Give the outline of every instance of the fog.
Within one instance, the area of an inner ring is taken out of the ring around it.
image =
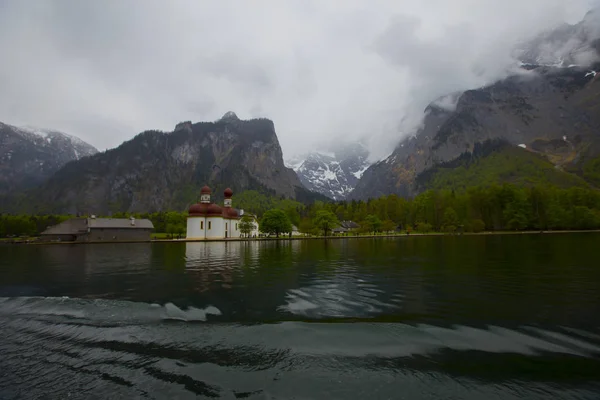
[[[0,0],[0,122],[52,128],[76,135],[102,150],[113,147],[147,129],[172,130],[179,121],[213,121],[231,109],[241,118],[266,117],[273,120],[286,157],[312,149],[322,141],[340,137],[347,141],[366,137],[374,157],[385,157],[402,137],[412,134],[422,119],[425,106],[442,96],[487,84],[508,75],[515,64],[510,54],[517,42],[564,22],[577,23],[592,6],[600,4],[600,0],[439,0],[417,1],[401,0],[379,1],[375,0],[219,1],[106,0],[97,2],[74,0]],[[444,107],[453,107],[454,95],[439,100]]]

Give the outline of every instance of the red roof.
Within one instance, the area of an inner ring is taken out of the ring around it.
[[[230,207],[224,207],[223,210],[222,214],[223,218],[233,219],[237,219],[239,217],[238,212],[237,210]]]
[[[212,203],[211,205],[210,203],[207,209],[207,213],[208,215],[217,216],[221,215],[223,211],[221,207],[216,204]]]
[[[228,188],[226,189],[225,189],[224,193],[224,197],[227,199],[232,197],[233,196],[233,192],[232,189]]]
[[[201,194],[211,194],[211,189],[206,184],[205,186],[201,188]]]
[[[209,205],[204,203],[197,203],[190,206],[190,207],[188,211],[189,215],[192,216],[196,216],[205,215],[207,211],[207,209]]]

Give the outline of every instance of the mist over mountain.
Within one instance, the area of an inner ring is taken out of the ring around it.
[[[488,181],[507,182],[522,181],[523,176],[529,174],[529,183],[552,183],[561,182],[568,186],[575,181],[563,174],[570,174],[583,179],[592,185],[600,185],[595,176],[596,160],[600,153],[600,82],[596,76],[600,68],[598,48],[600,16],[597,10],[592,10],[581,23],[570,26],[562,26],[552,31],[544,33],[522,46],[520,68],[510,76],[485,87],[454,94],[434,102],[427,107],[423,124],[414,135],[402,140],[390,156],[370,167],[364,174],[350,197],[363,199],[393,193],[405,196],[412,196],[428,188],[436,187],[449,188],[464,187],[465,182],[459,175],[486,163],[486,156],[505,160],[502,171],[479,170],[479,175],[490,173]],[[536,173],[521,167],[525,161],[538,164],[538,172],[547,169],[539,163],[547,163],[549,172],[543,176],[530,176]],[[455,164],[457,159],[473,161]]]
[[[566,0],[444,1],[384,0],[374,3],[363,0],[351,0],[339,4],[317,1],[283,1],[261,6],[225,0],[219,2],[184,0],[173,2],[153,2],[151,7],[139,7],[129,2],[67,2],[51,0],[39,3],[5,0],[0,15],[0,47],[4,59],[0,66],[0,120],[17,125],[30,124],[78,133],[82,139],[102,150],[115,147],[149,127],[169,132],[175,121],[215,121],[231,108],[243,119],[267,117],[277,123],[279,140],[286,158],[312,151],[323,138],[341,134],[349,142],[366,137],[371,160],[386,158],[401,139],[414,134],[423,120],[423,112],[429,103],[447,94],[478,88],[507,77],[514,63],[514,45],[562,23],[579,22],[593,3],[589,0]],[[222,15],[234,29],[223,29]],[[160,25],[157,21],[175,21]]]

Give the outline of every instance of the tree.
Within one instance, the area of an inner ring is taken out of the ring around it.
[[[243,215],[238,226],[241,233],[247,238],[256,227],[254,223],[254,221],[252,217],[246,214],[244,215]]]
[[[325,237],[329,231],[339,225],[338,219],[335,214],[330,211],[326,210],[319,210],[316,214],[314,221],[314,225],[319,228],[323,233]]]
[[[443,219],[443,230],[447,232],[455,232],[459,224],[459,220],[458,216],[456,212],[452,207],[449,207],[445,209]]]
[[[176,232],[178,236],[178,239],[181,239],[182,236],[185,235],[186,231],[186,226],[181,223],[180,223],[176,225]]]
[[[310,218],[307,217],[302,219],[298,227],[300,232],[304,234],[308,234],[313,235],[318,234],[318,229]]]
[[[475,233],[479,233],[485,230],[485,223],[480,219],[476,219],[472,221],[471,222],[471,231]]]
[[[396,229],[397,224],[393,222],[395,221],[389,220],[384,220],[381,226],[381,230],[384,232],[390,232]]]
[[[275,234],[278,238],[280,233],[284,233],[291,232],[292,228],[292,225],[289,218],[283,210],[276,209],[270,210],[264,213],[259,225],[259,228],[261,232],[269,234]]]
[[[177,232],[177,226],[173,224],[167,224],[166,227],[166,233],[169,234],[171,239],[173,239],[173,235]]]
[[[364,222],[365,228],[366,229],[374,234],[379,231],[382,225],[382,221],[375,215],[370,214],[366,217]]]
[[[433,229],[432,225],[428,223],[420,222],[422,223],[418,223],[417,226],[416,230],[420,233],[427,233],[432,231]]]

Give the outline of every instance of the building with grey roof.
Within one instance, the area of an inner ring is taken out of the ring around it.
[[[111,241],[145,241],[150,240],[150,236],[154,227],[151,221],[147,219],[123,218],[97,218],[93,216],[88,218],[74,218],[63,222],[57,225],[50,227],[41,234],[42,240],[53,241],[86,242]]]

